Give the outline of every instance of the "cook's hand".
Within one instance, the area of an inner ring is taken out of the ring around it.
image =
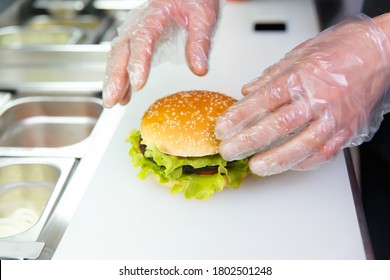
[[[325,31],[295,48],[278,63],[266,70],[260,78],[244,86],[242,90],[245,97],[230,108],[217,120],[216,136],[223,140],[220,145],[220,152],[225,159],[230,160],[240,159],[255,154],[250,161],[250,169],[256,174],[263,176],[279,173],[291,169],[310,169],[333,156],[346,146],[357,145],[369,139],[378,128],[384,113],[390,107],[385,101],[385,93],[390,81],[389,63],[390,59],[390,45],[385,33],[374,21],[363,15],[359,15]]]
[[[130,14],[130,18],[123,24],[119,30],[119,35],[113,40],[108,60],[103,88],[103,99],[105,107],[111,107],[118,103],[125,104],[130,100],[132,88],[138,90],[144,86],[147,80],[150,69],[152,57],[154,53],[157,41],[167,32],[172,32],[172,28],[181,27],[187,31],[187,38],[185,52],[188,65],[192,72],[201,76],[206,74],[208,70],[208,57],[210,49],[211,39],[217,21],[219,9],[219,0],[151,0],[145,8],[135,10]]]

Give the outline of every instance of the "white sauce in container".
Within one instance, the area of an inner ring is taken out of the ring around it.
[[[52,191],[51,185],[38,183],[19,183],[8,186],[0,192],[0,237],[5,237],[14,235],[25,231],[33,226],[39,219],[50,196]]]

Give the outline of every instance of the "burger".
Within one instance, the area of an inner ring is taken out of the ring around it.
[[[135,167],[141,169],[138,175],[139,179],[145,179],[150,176],[156,179],[161,184],[169,187],[172,194],[183,192],[186,199],[209,199],[216,191],[220,192],[226,187],[230,189],[238,188],[249,171],[248,164],[248,159],[226,162],[218,152],[219,141],[215,138],[214,131],[216,118],[220,115],[229,107],[237,101],[233,98],[217,92],[200,91],[184,91],[169,95],[157,100],[146,111],[141,119],[140,130],[135,129],[130,132],[127,141],[131,143],[129,154]]]

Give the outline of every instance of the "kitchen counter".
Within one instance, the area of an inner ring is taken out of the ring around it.
[[[341,155],[316,170],[304,172],[289,172],[265,178],[248,177],[240,188],[234,191],[228,190],[216,194],[208,201],[186,200],[181,194],[173,195],[165,188],[150,180],[141,181],[136,176],[138,170],[134,169],[128,155],[129,145],[125,140],[129,131],[138,127],[143,113],[154,100],[167,94],[183,90],[204,89],[224,92],[239,98],[241,85],[260,75],[261,71],[279,59],[288,51],[306,39],[315,35],[319,30],[314,4],[310,1],[271,1],[237,2],[227,3],[219,27],[210,61],[210,73],[204,77],[194,77],[183,63],[176,64],[162,63],[153,68],[147,85],[142,91],[134,93],[129,105],[105,110],[93,133],[90,147],[69,182],[61,206],[67,208],[62,218],[70,222],[54,254],[53,259],[364,259],[371,256],[361,233],[362,217],[357,214],[354,197],[357,193],[352,191],[345,157]],[[253,27],[254,23],[286,23],[286,30],[254,32]],[[75,199],[75,192],[81,198]]]

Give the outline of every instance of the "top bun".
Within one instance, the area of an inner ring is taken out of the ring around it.
[[[154,144],[162,152],[166,154],[184,157],[198,157],[217,154],[219,142],[215,137],[214,132],[216,118],[222,114],[226,109],[236,102],[236,100],[221,93],[205,91],[182,91],[159,99],[148,108],[141,120],[140,131],[142,139],[142,144],[149,146]]]

